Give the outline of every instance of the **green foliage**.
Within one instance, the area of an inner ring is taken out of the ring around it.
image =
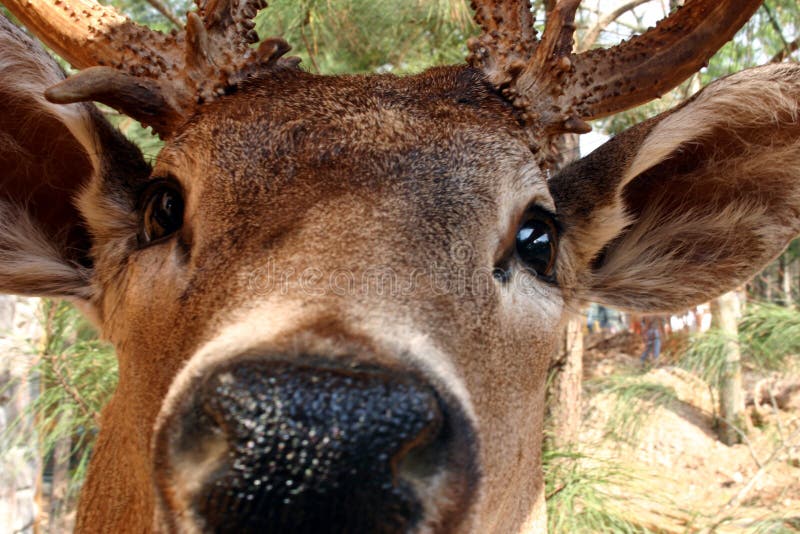
[[[668,493],[670,484],[661,474],[643,470],[626,458],[612,459],[600,457],[589,448],[544,450],[543,454],[548,530],[551,534],[565,534],[687,532],[703,532],[734,531],[746,534],[786,534],[799,531],[800,523],[791,511],[768,513],[756,519],[747,515],[733,514],[720,518],[717,514],[705,515],[695,510],[678,509]]]
[[[786,518],[775,518],[758,521],[752,528],[751,534],[797,534],[800,530],[800,519],[795,515],[791,517],[788,513]]]
[[[783,517],[777,515],[773,517],[760,518],[752,522],[745,526],[741,518],[731,517],[725,518],[721,521],[716,522],[714,528],[709,532],[715,532],[717,527],[724,526],[728,526],[733,527],[743,534],[797,534],[800,530],[800,520],[790,513]]]
[[[784,253],[789,261],[793,261],[799,259],[800,259],[800,239],[794,239],[789,245]]]
[[[637,443],[642,429],[658,407],[669,405],[677,400],[677,396],[673,388],[660,384],[648,381],[643,376],[621,375],[611,375],[587,384],[588,389],[614,396],[614,404],[605,426],[606,436],[632,445]]]
[[[153,162],[164,144],[162,140],[154,133],[151,128],[142,126],[139,122],[124,115],[120,114],[109,108],[103,107],[106,118],[122,132],[127,138],[138,146],[142,152],[146,160]]]
[[[400,73],[417,72],[434,65],[463,63],[466,53],[466,39],[477,31],[472,22],[472,15],[466,0],[410,0],[403,2],[384,0],[276,0],[256,18],[256,29],[261,37],[281,36],[294,46],[293,53],[301,57],[306,69],[327,74],[350,73],[367,73],[385,71]]]
[[[136,22],[150,27],[157,30],[167,32],[173,29],[175,26],[149,3],[143,0],[99,0],[104,4],[111,5],[121,12],[123,12]],[[162,0],[162,3],[175,14],[182,18],[185,13],[195,6],[192,0]]]
[[[748,365],[759,370],[772,370],[784,368],[789,358],[800,354],[800,313],[797,309],[768,304],[750,303],[743,317],[740,321],[738,339],[733,341],[738,343],[743,360]],[[724,377],[726,354],[725,346],[731,341],[730,336],[716,329],[712,329],[689,340],[689,345],[679,361],[681,366],[695,373],[713,388],[719,389]]]
[[[70,474],[67,491],[69,496],[74,495],[83,481],[97,431],[100,410],[109,399],[117,385],[117,364],[113,348],[97,339],[96,332],[70,304],[44,300],[40,311],[45,329],[44,343],[28,373],[28,380],[39,384],[39,393],[21,416],[3,433],[1,450],[8,450],[16,445],[38,443],[37,455],[42,458],[50,457],[61,440],[70,439]]]
[[[776,370],[784,368],[789,357],[800,355],[800,313],[797,309],[771,304],[758,304],[749,307],[739,325],[740,335],[740,341],[744,354],[755,367],[768,370]]]
[[[647,533],[652,531],[636,517],[645,517],[647,513],[634,499],[625,496],[642,494],[644,481],[630,466],[613,460],[603,459],[575,450],[544,450],[543,455],[543,468],[545,480],[548,526],[548,531],[555,534],[612,532],[617,533]]]
[[[712,388],[718,390],[724,378],[725,364],[727,356],[726,347],[731,340],[728,334],[717,329],[712,329],[704,333],[695,336],[690,339],[688,346],[678,362],[681,367],[697,375]]]
[[[797,23],[800,18],[800,5],[794,0],[766,0],[762,6],[737,34],[732,41],[725,45],[715,56],[701,75],[701,80],[704,84],[720,77],[728,75],[747,67],[763,64],[771,60],[775,55],[788,46],[788,41],[797,37],[800,33]]]

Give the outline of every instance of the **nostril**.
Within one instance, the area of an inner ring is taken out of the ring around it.
[[[411,482],[424,481],[435,475],[441,459],[442,451],[434,446],[442,432],[442,426],[438,424],[432,424],[427,427],[413,440],[408,442],[395,456],[392,460],[392,470],[395,475]]]
[[[419,498],[420,490],[443,463],[441,441],[445,419],[435,392],[416,377],[383,369],[349,369],[303,366],[275,362],[242,364],[213,373],[197,391],[182,437],[173,441],[172,464],[193,470],[192,480],[203,479],[192,487],[189,506],[207,529],[220,532],[276,531],[309,532],[404,532],[419,519],[423,511]],[[200,462],[203,453],[214,459]],[[220,455],[219,441],[224,443],[224,453]]]

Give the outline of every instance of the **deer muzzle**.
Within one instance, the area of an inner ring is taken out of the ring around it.
[[[200,379],[157,433],[155,445],[155,479],[162,507],[160,519],[170,530],[197,532],[390,533],[414,532],[422,524],[441,523],[444,510],[433,510],[438,497],[451,504],[461,502],[471,491],[469,486],[456,482],[464,477],[452,475],[453,448],[466,449],[454,428],[452,412],[436,391],[415,373],[379,367],[335,365],[324,361],[306,365],[272,359],[243,361],[219,367]]]

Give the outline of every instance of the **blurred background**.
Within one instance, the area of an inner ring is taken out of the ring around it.
[[[578,311],[564,329],[561,346],[553,356],[548,391],[548,432],[544,457],[550,531],[554,533],[595,532],[727,532],[800,533],[800,267],[800,243],[796,242],[747,285],[714,301],[672,316],[635,316],[594,305]],[[68,532],[73,525],[75,504],[98,427],[99,413],[116,386],[116,361],[112,350],[68,303],[0,295],[0,533]],[[465,40],[477,32],[467,0],[276,0],[256,17],[259,36],[281,35],[291,43],[306,70],[322,73],[414,73],[435,65],[462,63],[467,54]],[[580,138],[563,138],[563,163],[590,152],[615,133],[677,104],[716,78],[754,65],[800,59],[800,8],[796,0],[766,0],[753,19],[698,73],[656,102],[594,123],[594,131]],[[585,0],[577,16],[576,50],[611,46],[647,28],[683,3],[675,0]],[[166,32],[178,27],[193,4],[185,0],[116,0],[109,2],[139,22]],[[104,107],[108,117],[152,159],[159,153],[160,140],[134,121]],[[533,1],[540,28],[552,1]]]

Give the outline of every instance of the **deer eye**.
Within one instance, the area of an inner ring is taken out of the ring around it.
[[[555,224],[552,217],[542,212],[535,211],[527,214],[516,234],[516,253],[521,262],[538,276],[547,278],[553,274],[554,267],[557,254],[557,242],[558,236]]]
[[[183,226],[184,204],[181,192],[176,185],[162,182],[154,185],[147,189],[142,197],[143,215],[142,222],[140,226],[140,244],[147,245],[168,237],[178,231]]]

